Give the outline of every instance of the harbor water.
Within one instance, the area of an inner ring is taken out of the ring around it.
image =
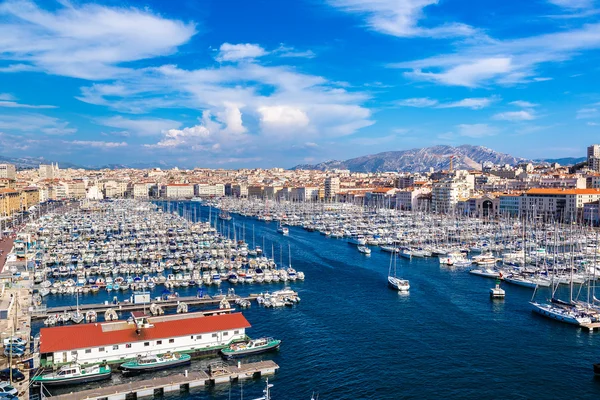
[[[370,257],[359,253],[354,245],[297,227],[289,227],[289,236],[279,235],[275,221],[268,223],[234,214],[231,221],[218,221],[219,229],[233,237],[233,226],[237,229],[238,240],[243,225],[246,239],[252,249],[252,228],[257,245],[264,246],[265,253],[287,266],[289,245],[293,267],[306,273],[306,280],[288,283],[301,296],[301,303],[291,308],[267,309],[255,304],[242,312],[253,326],[247,332],[251,337],[272,336],[283,341],[280,351],[249,359],[272,358],[281,368],[271,380],[273,400],[308,400],[314,392],[321,400],[427,398],[596,399],[600,398],[600,380],[593,377],[592,364],[600,361],[600,333],[592,333],[533,314],[529,303],[533,290],[502,284],[507,294],[505,300],[491,300],[488,293],[495,281],[471,275],[464,270],[441,266],[437,259],[398,259],[398,275],[410,281],[410,294],[400,294],[386,287],[390,254],[373,247]],[[262,394],[264,380],[252,380],[240,385],[222,385],[189,393],[164,396],[169,399],[228,399],[255,398]],[[220,288],[225,294],[230,286],[240,295],[276,290],[284,287],[284,283],[270,284],[234,285],[224,282]],[[194,218],[208,219],[209,208],[193,202],[181,202],[177,209]],[[101,293],[81,296],[80,304],[110,301],[117,295],[121,301],[131,293]],[[74,295],[49,295],[44,300],[48,307],[74,304]],[[177,288],[181,296],[196,295],[198,288]],[[208,361],[192,363],[192,368],[202,368]],[[159,296],[164,288],[157,286],[151,296]],[[219,288],[207,287],[205,293],[216,294]],[[125,381],[118,373],[115,380]],[[166,374],[177,372],[172,370],[160,372]]]

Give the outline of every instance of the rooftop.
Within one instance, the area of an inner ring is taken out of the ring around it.
[[[48,353],[121,344],[136,342],[178,337],[236,329],[247,328],[251,326],[242,313],[237,313],[206,316],[202,313],[194,313],[152,318],[147,318],[151,326],[140,330],[140,334],[136,334],[136,324],[123,321],[45,328],[40,329],[40,353]]]

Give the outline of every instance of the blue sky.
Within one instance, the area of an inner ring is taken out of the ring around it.
[[[7,156],[38,156],[85,165],[163,161],[183,167],[281,167],[440,144],[478,144],[526,158],[584,156],[586,145],[600,141],[600,0],[469,1],[465,0],[254,0],[212,0],[101,2],[0,0],[0,154]]]

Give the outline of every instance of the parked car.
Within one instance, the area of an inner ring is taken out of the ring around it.
[[[25,380],[25,376],[22,372],[15,368],[12,368],[12,380],[15,382],[19,382]],[[10,371],[9,367],[4,369],[0,370],[0,380],[4,381],[8,381],[10,378]]]
[[[10,385],[10,383],[6,381],[7,382],[0,382],[0,393],[7,393],[12,395],[16,395],[18,393],[17,389]]]
[[[12,338],[8,338],[4,339],[4,343],[3,341],[4,346],[11,345],[15,345],[24,347],[27,345],[27,341],[19,337],[10,337]]]

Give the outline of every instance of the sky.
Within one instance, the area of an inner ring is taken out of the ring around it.
[[[12,157],[32,156],[90,166],[112,164],[159,163],[184,167],[240,168],[245,167],[283,167],[435,145],[481,145],[523,158],[585,157],[586,146],[600,141],[600,0],[437,0],[214,0],[138,1],[0,0],[0,155]]]

